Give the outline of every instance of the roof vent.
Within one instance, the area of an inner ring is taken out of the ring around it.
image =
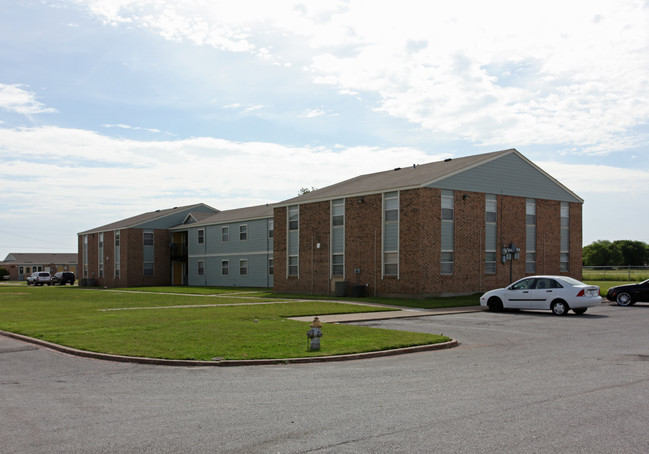
[[[394,171],[398,171],[402,169],[399,167],[396,168],[394,168]]]
[[[444,162],[448,162],[452,161],[452,158],[448,158],[444,160]]]

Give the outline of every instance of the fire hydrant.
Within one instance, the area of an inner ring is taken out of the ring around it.
[[[311,325],[310,324],[311,329],[307,331],[307,336],[310,341],[309,351],[315,351],[320,350],[320,338],[323,334],[321,330],[322,325],[320,322],[318,317],[316,316],[313,321]]]

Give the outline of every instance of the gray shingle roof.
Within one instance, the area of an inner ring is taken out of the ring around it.
[[[78,260],[78,253],[9,253],[5,259],[4,262],[8,264],[76,264]]]
[[[194,227],[198,226],[222,224],[230,222],[268,218],[272,218],[274,205],[272,204],[261,205],[221,211],[195,223],[176,226],[169,230],[181,230],[185,229],[189,226]]]
[[[427,186],[442,178],[447,177],[511,153],[520,154],[515,148],[501,151],[451,159],[375,173],[363,175],[320,189],[280,202],[277,206],[284,206],[299,203],[312,202],[333,199],[331,198],[345,197],[383,192],[387,190],[407,189]]]
[[[175,207],[167,209],[158,210],[141,214],[118,221],[95,228],[79,233],[79,235],[105,231],[133,228],[144,223],[165,217],[176,212],[186,210],[195,207],[202,207],[217,211],[219,211],[204,204],[201,203],[197,204],[179,207]]]

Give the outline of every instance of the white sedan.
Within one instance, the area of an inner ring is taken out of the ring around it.
[[[602,301],[599,286],[590,285],[566,276],[531,276],[518,280],[505,288],[495,289],[487,292],[479,298],[481,306],[487,306],[489,310],[498,312],[504,309],[517,309],[550,310],[556,315],[565,315],[570,310],[579,315],[585,313],[588,307],[592,307],[600,305]]]

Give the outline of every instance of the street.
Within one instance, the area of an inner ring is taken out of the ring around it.
[[[478,452],[649,453],[649,304],[623,308],[604,303],[582,315],[553,316],[550,312],[483,312],[389,320],[356,324],[392,329],[440,333],[458,340],[461,345],[453,349],[355,361],[299,365],[188,368],[117,363],[74,357],[0,336],[0,453],[202,453],[347,453]],[[326,324],[322,343],[327,342]]]

